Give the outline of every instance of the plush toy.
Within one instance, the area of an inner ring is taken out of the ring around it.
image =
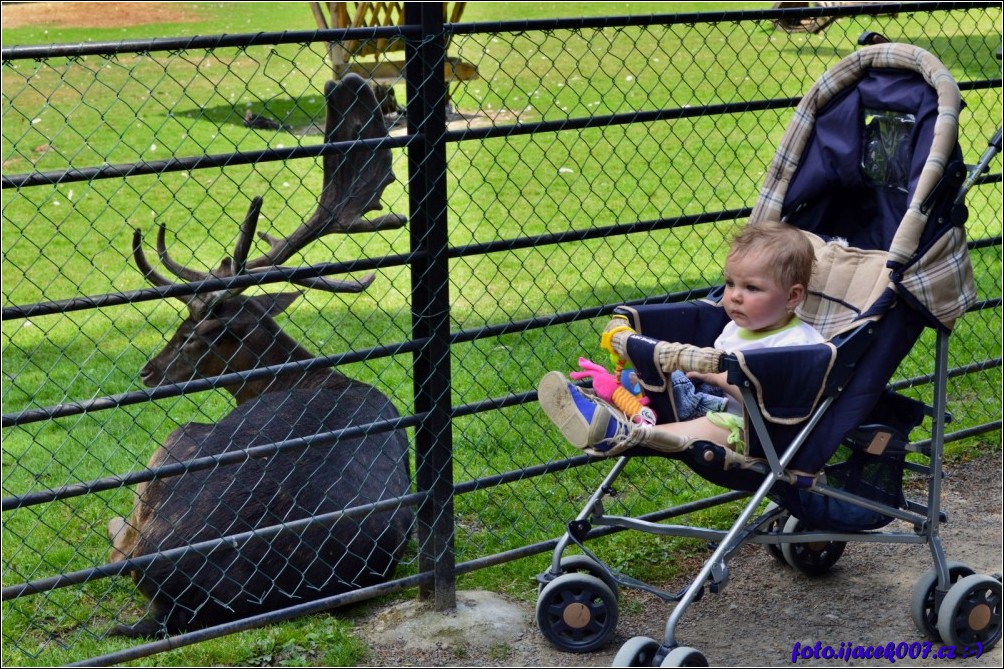
[[[621,369],[619,374],[612,374],[604,367],[580,356],[578,362],[582,371],[571,372],[569,376],[575,380],[590,378],[596,395],[619,409],[632,421],[652,425],[657,424],[654,412],[646,406],[650,400],[641,394],[641,388],[628,369]]]

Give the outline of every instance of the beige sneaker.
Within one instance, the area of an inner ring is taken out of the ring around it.
[[[545,375],[538,384],[538,398],[541,406],[548,417],[559,429],[567,440],[575,447],[598,454],[603,454],[626,440],[632,427],[618,410],[597,399],[586,395],[560,372],[552,371]]]

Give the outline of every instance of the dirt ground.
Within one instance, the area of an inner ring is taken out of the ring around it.
[[[826,576],[811,578],[775,561],[763,547],[748,545],[729,564],[731,581],[719,595],[709,594],[686,611],[677,630],[677,642],[700,650],[714,666],[791,666],[795,643],[811,647],[818,642],[839,649],[841,643],[864,645],[927,641],[914,625],[910,612],[912,586],[933,563],[929,549],[921,544],[850,543],[842,557]],[[617,633],[607,647],[593,653],[578,655],[558,651],[547,642],[536,627],[533,604],[511,602],[504,616],[497,600],[489,603],[488,622],[480,625],[470,620],[470,612],[460,612],[459,629],[451,630],[441,614],[426,614],[425,626],[416,621],[413,602],[383,608],[357,621],[356,633],[371,649],[366,663],[377,666],[530,666],[535,667],[610,666],[617,651],[632,636],[646,636],[661,641],[672,606],[638,591],[621,589]],[[941,503],[950,520],[942,529],[941,536],[947,559],[966,563],[982,575],[1002,572],[1002,461],[999,453],[949,467]],[[1002,666],[1002,645],[979,656],[954,660],[907,660],[896,663],[905,666]],[[888,660],[823,661],[798,659],[797,664],[816,666],[890,666]],[[474,607],[484,593],[459,593],[458,597]],[[676,592],[686,581],[652,584]],[[909,527],[896,522],[885,531],[909,531]],[[521,615],[522,624],[506,625],[507,619]]]
[[[51,25],[89,28],[110,27],[123,27],[151,23],[174,23],[194,21],[195,17],[187,11],[184,3],[140,2],[25,2],[21,3],[4,3],[2,10],[3,20],[5,28],[18,28],[30,25]]]

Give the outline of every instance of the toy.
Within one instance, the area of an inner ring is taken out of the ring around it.
[[[654,412],[646,406],[650,400],[641,394],[641,388],[629,369],[624,368],[623,362],[618,363],[618,373],[612,374],[604,367],[585,358],[581,357],[577,360],[582,371],[572,372],[568,375],[575,380],[590,378],[596,395],[619,409],[633,422],[656,425],[656,418]]]
[[[626,324],[627,320],[620,316],[615,316],[607,326],[601,336],[601,348],[607,351],[610,356],[611,362],[618,371],[624,367],[625,362],[615,350],[613,346],[613,336],[618,333],[623,332],[634,333],[634,330]]]

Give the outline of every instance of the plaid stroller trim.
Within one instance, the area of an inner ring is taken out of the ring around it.
[[[886,265],[887,255],[884,251],[872,251],[855,248],[836,241],[826,242],[817,235],[803,231],[813,244],[816,254],[816,262],[807,292],[807,299],[795,309],[800,319],[814,327],[827,340],[859,324],[859,320],[891,285],[888,269]]]
[[[934,56],[920,48],[903,44],[884,44],[864,48],[845,58],[825,73],[800,101],[769,168],[759,197],[749,220],[750,225],[780,219],[786,193],[813,131],[817,112],[843,90],[863,78],[870,68],[898,68],[917,72],[936,90],[938,97],[938,117],[935,123],[932,145],[906,213],[898,228],[888,251],[888,267],[905,268],[896,281],[901,290],[909,293],[915,306],[924,309],[946,329],[951,330],[955,322],[975,301],[976,297],[971,267],[963,231],[954,229],[919,258],[914,258],[929,216],[920,207],[942,177],[947,163],[957,144],[958,120],[961,98],[957,84],[945,66]]]
[[[647,340],[654,345],[653,360],[658,369],[667,374],[676,370],[687,372],[716,373],[720,371],[719,367],[721,358],[726,352],[708,347],[701,347],[677,342],[657,341],[629,331],[624,331],[613,335],[612,345],[619,355],[637,366],[630,356],[629,343],[632,339]],[[643,381],[641,385],[648,390],[663,391],[669,387],[664,383],[662,388],[648,388]]]
[[[897,282],[902,292],[912,297],[929,310],[932,315],[948,329],[952,329],[954,323],[976,300],[972,266],[968,254],[958,254],[955,249],[967,247],[964,229],[956,226],[946,234],[914,265]]]

